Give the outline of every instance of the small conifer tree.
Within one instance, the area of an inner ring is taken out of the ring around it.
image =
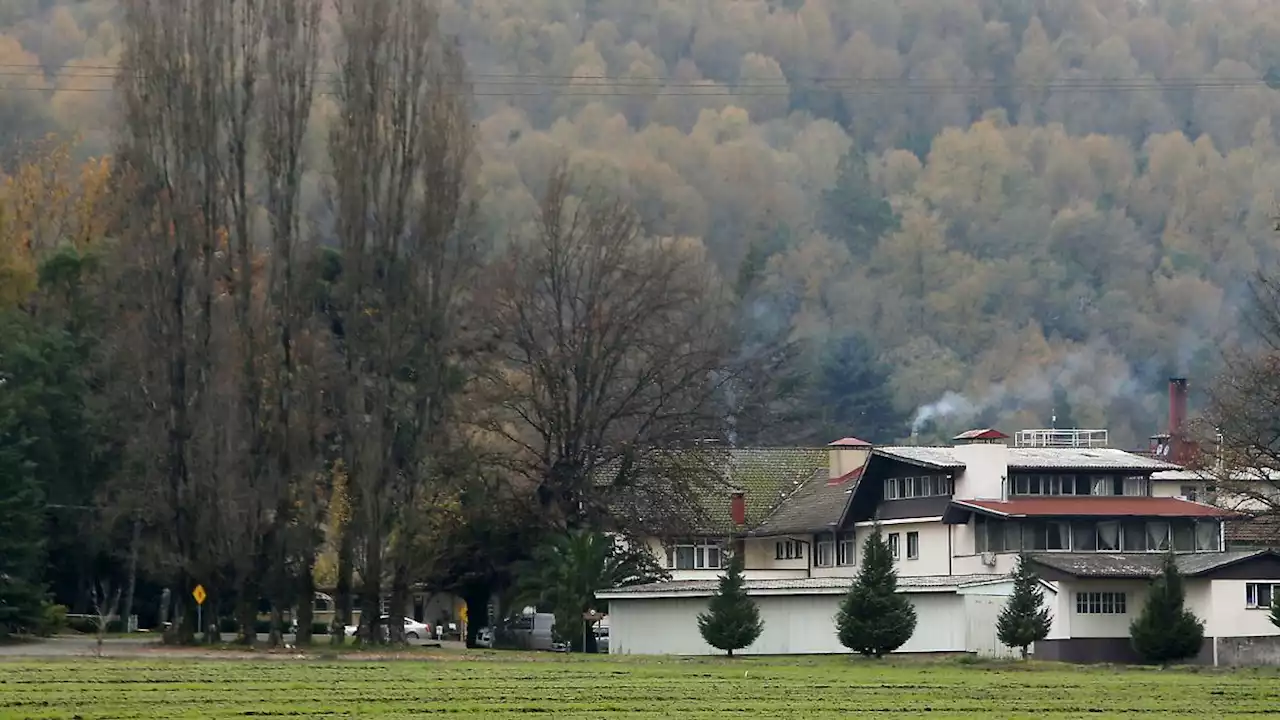
[[[1184,608],[1185,594],[1182,579],[1175,562],[1174,555],[1166,555],[1161,573],[1153,581],[1144,607],[1139,617],[1132,622],[1130,628],[1133,647],[1142,658],[1148,662],[1163,665],[1195,656],[1200,651],[1203,640],[1203,623],[1191,612]]]
[[[698,624],[701,635],[708,644],[727,653],[731,658],[734,651],[750,646],[759,636],[765,628],[757,607],[748,596],[744,588],[743,560],[735,553],[731,558],[727,572],[721,576],[717,592],[709,601],[708,612],[698,615]]]
[[[1023,659],[1027,658],[1029,645],[1046,638],[1050,630],[1052,618],[1048,610],[1043,608],[1044,596],[1038,576],[1032,567],[1029,558],[1025,555],[1020,555],[1014,575],[1013,591],[997,621],[997,635],[1001,642],[1010,647],[1019,648]]]
[[[913,635],[917,619],[914,607],[908,599],[897,592],[896,575],[889,545],[881,535],[880,529],[877,525],[864,544],[861,568],[842,604],[836,618],[837,631],[840,642],[846,647],[865,656],[879,658],[905,644]]]

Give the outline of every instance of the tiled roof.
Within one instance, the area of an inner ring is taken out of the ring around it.
[[[965,463],[956,458],[951,447],[911,446],[887,446],[874,448],[873,454],[905,462],[943,469],[960,469],[965,467]]]
[[[731,514],[731,499],[734,492],[743,492],[745,499],[747,528],[755,527],[774,511],[780,500],[817,472],[827,475],[828,453],[827,448],[712,448],[704,452],[690,451],[669,454],[653,462],[647,472],[658,475],[686,471],[699,476],[695,482],[705,521],[696,522],[693,531],[708,534],[729,534],[742,529],[734,525]],[[611,468],[601,468],[600,474],[606,478]],[[635,508],[634,512],[643,512],[644,508]]]
[[[829,482],[829,473],[825,469],[817,471],[802,485],[780,503],[773,513],[751,532],[752,535],[763,536],[818,532],[826,531],[840,519],[850,492],[856,485],[856,478],[835,485]]]
[[[847,591],[854,579],[850,577],[821,577],[817,578],[776,579],[747,579],[743,585],[749,594],[841,594]],[[597,597],[603,599],[654,596],[711,596],[718,588],[719,579],[658,582],[613,589],[596,593]],[[1007,579],[1007,576],[991,574],[952,576],[921,576],[899,577],[897,583],[900,590],[911,591],[945,590]]]
[[[1085,497],[1042,497],[1022,498],[1006,501],[984,500],[954,500],[951,507],[963,509],[978,509],[1009,516],[1022,517],[1051,516],[1116,516],[1139,517],[1225,517],[1234,514],[1229,511],[1212,506],[1169,497],[1089,496]]]
[[[1224,530],[1228,544],[1241,545],[1257,547],[1280,547],[1280,517],[1272,515],[1268,515],[1229,521],[1226,525]]]
[[[1076,577],[1087,578],[1097,577],[1110,578],[1149,578],[1160,572],[1164,556],[1159,553],[1136,553],[1114,554],[1090,553],[1036,553],[1030,557],[1039,564]],[[1175,561],[1180,572],[1185,576],[1192,577],[1205,574],[1217,569],[1272,553],[1268,550],[1253,550],[1200,553],[1175,554]]]
[[[1178,470],[1179,466],[1113,448],[1046,448],[1012,447],[1008,449],[1007,467],[1011,470],[1074,469],[1155,471]],[[957,469],[965,467],[964,461],[959,458],[952,447],[892,446],[874,449],[876,454],[906,462],[944,469]]]

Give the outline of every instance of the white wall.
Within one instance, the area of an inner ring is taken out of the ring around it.
[[[707,655],[722,653],[704,643],[695,619],[707,606],[707,598],[650,599],[610,600],[610,654],[631,654]],[[754,596],[766,628],[760,638],[740,654],[825,654],[850,652],[837,639],[834,620],[842,594]],[[917,612],[917,627],[912,637],[898,652],[958,652],[966,650],[966,624],[962,598],[954,593],[907,593]]]
[[[1209,587],[1207,593],[1212,603],[1213,613],[1206,623],[1206,635],[1217,637],[1241,637],[1272,636],[1280,634],[1280,630],[1270,623],[1268,609],[1247,609],[1246,596],[1246,584],[1250,582],[1277,583],[1275,580],[1215,580],[1207,583]]]
[[[1008,447],[1003,444],[967,444],[955,446],[952,450],[953,455],[959,460],[965,463],[965,469],[956,476],[953,499],[982,499],[999,500],[1003,499],[1004,480],[1008,472]]]
[[[1149,583],[1141,580],[1072,580],[1059,583],[1060,592],[1057,612],[1069,618],[1067,628],[1072,638],[1105,638],[1128,637],[1130,633],[1129,624],[1137,617],[1145,603]],[[1124,592],[1126,596],[1126,612],[1122,614],[1094,614],[1077,612],[1076,594],[1080,592]]]

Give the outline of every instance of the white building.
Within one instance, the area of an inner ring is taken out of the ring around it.
[[[1206,622],[1206,641],[1199,662],[1227,664],[1253,662],[1280,655],[1277,632],[1267,618],[1272,588],[1280,584],[1280,557],[1268,550],[1226,551],[1222,523],[1234,513],[1216,506],[1153,493],[1152,474],[1181,470],[1177,465],[1104,446],[1095,434],[1019,433],[1019,444],[990,429],[964,433],[950,447],[874,447],[850,437],[829,446],[824,469],[794,466],[772,479],[791,477],[790,491],[774,494],[731,485],[724,499],[731,525],[695,538],[652,540],[653,551],[672,571],[672,581],[606,591],[611,621],[610,652],[626,654],[712,654],[697,632],[696,618],[715,589],[727,551],[743,554],[749,593],[757,600],[766,624],[765,633],[744,653],[767,654],[847,652],[837,641],[833,619],[841,597],[856,573],[862,541],[877,523],[894,549],[900,587],[918,609],[916,633],[899,652],[1012,654],[995,639],[995,619],[1012,587],[1007,577],[1022,549],[1030,553],[1043,577],[1054,622],[1049,638],[1033,647],[1037,658],[1079,661],[1133,661],[1128,625],[1142,607],[1148,582],[1170,549],[1186,576],[1189,607]]]

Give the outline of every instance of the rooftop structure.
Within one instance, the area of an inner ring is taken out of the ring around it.
[[[1016,432],[1015,447],[1038,448],[1066,448],[1070,449],[1087,448],[1104,448],[1109,447],[1108,431],[1104,429],[1029,429]]]

